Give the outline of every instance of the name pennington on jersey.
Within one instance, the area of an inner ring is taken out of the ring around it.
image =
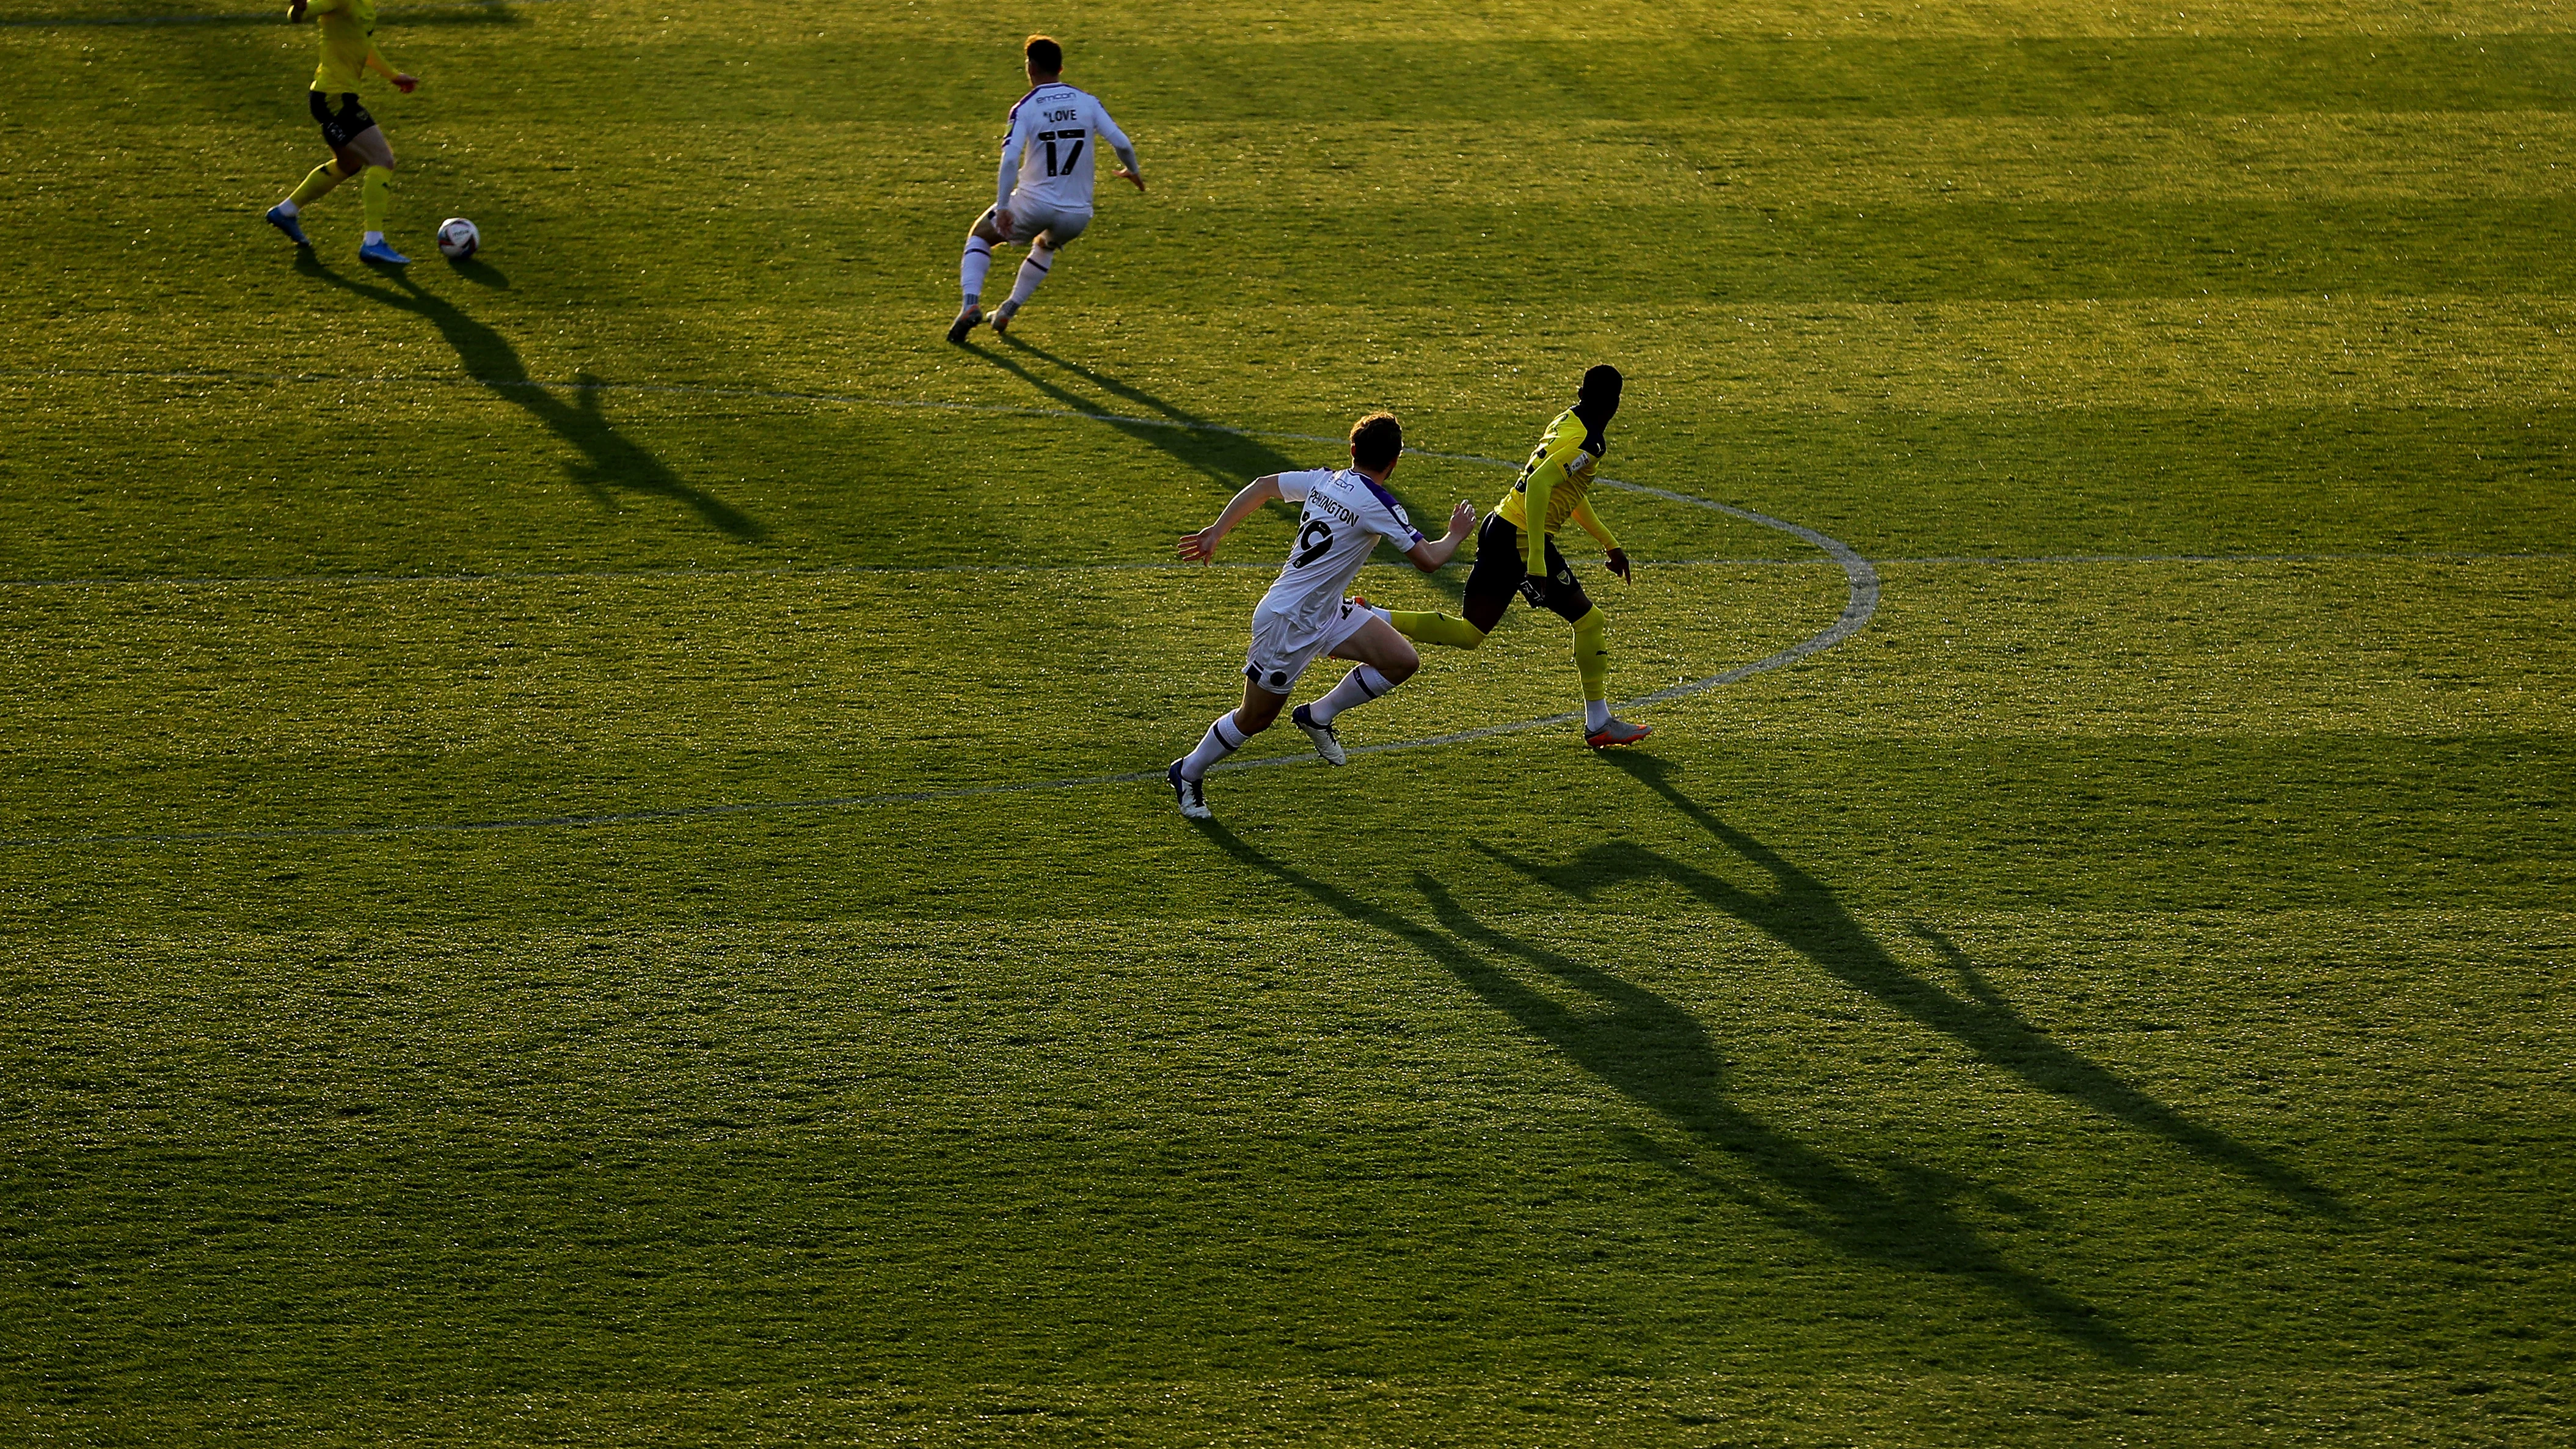
[[[1271,692],[1285,693],[1310,664],[1365,626],[1372,613],[1351,606],[1346,597],[1351,582],[1382,539],[1408,551],[1424,542],[1400,504],[1387,491],[1358,471],[1323,469],[1277,475],[1282,500],[1303,505],[1288,560],[1255,611],[1246,675]]]

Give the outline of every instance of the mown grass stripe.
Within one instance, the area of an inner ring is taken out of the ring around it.
[[[600,815],[527,817],[490,821],[24,838],[0,841],[0,849],[30,849],[78,845],[163,844],[481,832],[523,829],[582,828],[715,818],[751,813],[848,809],[1132,783],[1160,778],[1160,772],[1142,771],[1034,782],[1009,782],[927,791],[902,791],[815,799],[656,809]],[[1834,623],[1821,632],[1757,661],[1662,689],[1619,705],[1630,710],[1673,701],[1781,668],[1841,643],[1865,626],[1880,602],[1880,580],[1871,565],[1846,545],[1816,530],[1741,508],[1669,490],[1604,478],[1603,485],[1712,511],[1792,535],[1822,550],[1847,576],[1847,604]],[[1581,718],[1578,714],[1555,714],[1414,739],[1347,748],[1350,755],[1372,755],[1439,747],[1566,725]],[[1213,768],[1231,772],[1313,762],[1303,754],[1228,760]],[[1208,424],[1170,424],[1265,436],[1289,436]],[[1432,454],[1507,468],[1518,466],[1505,460]],[[1097,417],[1067,410],[1060,417]]]
[[[87,16],[61,15],[0,19],[0,29],[50,30],[113,27],[212,26],[281,26],[287,24],[280,13],[262,12],[212,12]],[[455,13],[488,13],[501,18],[520,5],[562,3],[562,0],[449,0],[445,3],[416,4],[379,7],[379,18],[395,23],[412,16]]]
[[[1278,566],[1268,561],[1220,560],[1196,564],[1168,561],[1071,564],[930,564],[785,566],[770,568],[676,568],[392,574],[118,576],[0,579],[0,589],[128,588],[219,589],[245,586],[347,588],[571,582],[731,580],[930,575],[1034,576],[1213,570],[1271,573]],[[2010,568],[2164,565],[2195,566],[2318,564],[2576,562],[2576,553],[2525,551],[2417,551],[2413,552],[2354,552],[1876,556],[1870,561],[1881,568],[1922,566]],[[1740,556],[1701,558],[1635,557],[1636,566],[1655,569],[1762,568],[1811,569],[1835,566],[1829,559]]]

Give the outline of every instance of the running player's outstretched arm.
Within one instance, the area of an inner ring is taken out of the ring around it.
[[[365,62],[366,67],[389,80],[401,93],[408,94],[414,91],[419,83],[415,77],[395,70],[386,62],[371,43]]]
[[[1594,510],[1588,497],[1578,503],[1571,516],[1573,520],[1599,541],[1605,548],[1608,560],[1607,567],[1625,582],[1632,581],[1630,563],[1620,544]]]
[[[1131,142],[1103,109],[1096,109],[1094,119],[1094,129],[1111,147],[1120,160],[1122,168],[1113,174],[1134,184],[1141,193],[1146,187]]]
[[[1222,539],[1244,520],[1266,503],[1283,498],[1279,476],[1274,474],[1255,479],[1230,500],[1214,523],[1201,530],[1181,536],[1177,548],[1179,559],[1189,562],[1206,562],[1212,560]]]
[[[1472,533],[1477,516],[1474,505],[1462,499],[1453,510],[1447,534],[1439,540],[1418,542],[1406,552],[1408,560],[1424,573],[1434,572],[1449,562]]]

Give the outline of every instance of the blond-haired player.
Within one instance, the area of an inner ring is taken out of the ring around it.
[[[989,319],[996,332],[1004,333],[1050,271],[1060,250],[1088,227],[1093,215],[1095,136],[1113,148],[1122,163],[1115,175],[1145,190],[1133,148],[1096,97],[1062,82],[1063,52],[1059,42],[1038,34],[1024,44],[1025,69],[1032,88],[1011,108],[994,203],[971,228],[961,262],[962,308],[946,334],[949,342],[960,343],[986,317],[979,303],[996,245],[1025,241],[1029,248],[1009,296]]]

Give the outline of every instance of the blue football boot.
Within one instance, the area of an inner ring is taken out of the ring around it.
[[[301,229],[296,216],[287,213],[282,203],[264,213],[266,221],[281,231],[296,245],[309,248],[311,244]]]
[[[397,252],[386,242],[381,240],[371,243],[363,243],[359,250],[360,259],[366,262],[398,266],[408,266],[411,259]]]

